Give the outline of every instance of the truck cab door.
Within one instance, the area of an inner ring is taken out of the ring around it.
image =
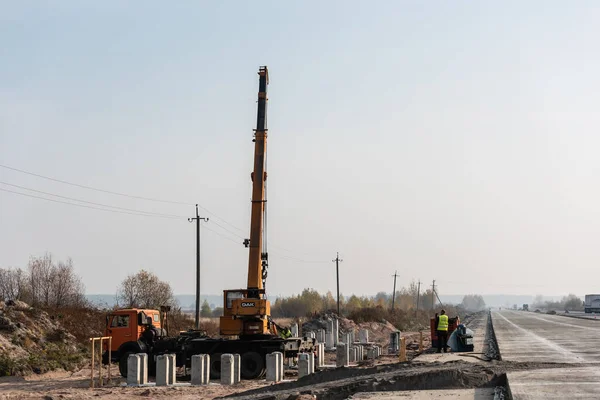
[[[122,344],[129,341],[134,341],[138,339],[132,333],[132,332],[136,325],[134,319],[133,321],[130,314],[116,314],[109,316],[109,322],[107,331],[110,336],[112,336],[112,346],[111,351],[117,351]]]

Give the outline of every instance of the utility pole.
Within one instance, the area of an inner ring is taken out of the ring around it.
[[[396,284],[397,272],[396,270],[394,276],[393,274],[394,280],[393,290],[392,303],[392,311],[394,311],[395,302]]]
[[[188,221],[191,222],[196,221],[196,234],[197,238],[196,245],[196,293],[195,316],[195,329],[198,330],[200,329],[200,220],[209,221],[209,218],[199,217],[198,208],[198,204],[196,204],[196,216],[193,218],[188,218]]]
[[[332,260],[332,261],[336,263],[336,267],[337,287],[337,311],[338,317],[340,314],[340,299],[339,280],[339,262],[342,262],[343,260],[339,258],[339,252],[337,252],[336,257],[336,259]]]
[[[435,309],[435,280],[433,280],[432,287],[432,310]]]
[[[418,315],[419,307],[420,293],[420,289],[421,283],[419,279],[418,283],[418,287],[417,298],[416,312],[415,317],[419,316]]]

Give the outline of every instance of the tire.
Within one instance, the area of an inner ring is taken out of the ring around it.
[[[128,356],[135,353],[129,351],[122,354],[120,358],[119,359],[119,371],[122,377],[126,378],[127,377],[128,363]]]
[[[256,352],[246,352],[241,357],[241,377],[244,379],[256,379],[260,377],[264,372],[265,367],[265,363],[264,359],[262,355]]]
[[[210,379],[213,380],[219,380],[221,376],[221,353],[210,354]]]

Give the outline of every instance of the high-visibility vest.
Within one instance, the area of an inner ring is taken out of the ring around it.
[[[448,331],[448,316],[446,315],[441,315],[440,314],[439,319],[437,330],[444,331]]]

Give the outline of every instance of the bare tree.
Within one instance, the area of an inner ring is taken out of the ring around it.
[[[28,284],[26,274],[21,268],[13,269],[8,269],[0,269],[0,299],[11,300],[23,300],[28,294]]]
[[[125,307],[150,308],[156,309],[164,305],[176,306],[177,304],[170,286],[167,282],[162,281],[154,274],[143,269],[136,274],[128,276],[121,284],[117,290],[117,295],[119,302]]]
[[[39,306],[47,308],[59,308],[67,306],[81,306],[85,304],[85,289],[80,279],[75,273],[73,263],[70,258],[65,262],[60,261],[55,264],[50,253],[46,253],[43,257],[31,257],[26,272],[21,269],[0,269],[0,298],[21,300],[35,306]]]

